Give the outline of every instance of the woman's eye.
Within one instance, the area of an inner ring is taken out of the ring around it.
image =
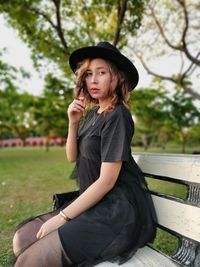
[[[101,71],[100,70],[99,75],[104,75],[105,73],[105,71]]]
[[[91,72],[87,72],[86,75],[86,77],[88,77],[92,75],[92,73]]]

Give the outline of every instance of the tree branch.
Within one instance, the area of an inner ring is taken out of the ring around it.
[[[183,9],[185,23],[185,27],[184,27],[180,43],[180,45],[176,45],[172,44],[165,34],[164,30],[156,16],[154,10],[152,6],[149,7],[151,14],[156,25],[162,37],[166,43],[169,47],[175,50],[183,51],[187,58],[195,64],[199,66],[200,66],[200,60],[198,60],[198,56],[193,57],[191,54],[188,49],[187,43],[186,42],[186,38],[187,32],[189,28],[189,19],[187,9],[184,0],[176,0],[180,5]],[[198,53],[197,55],[200,53],[198,51]]]
[[[145,62],[142,56],[136,52],[134,50],[134,52],[141,62],[143,66],[147,72],[147,73],[151,75],[159,78],[163,80],[167,80],[172,82],[175,83],[175,79],[174,79],[171,77],[161,75],[150,70],[150,69]]]
[[[177,46],[172,44],[167,37],[164,32],[164,30],[157,18],[155,14],[154,10],[151,6],[150,8],[151,14],[156,25],[157,26],[162,37],[169,47],[176,50],[182,50],[182,46],[178,45]]]
[[[34,7],[29,7],[30,10],[36,14],[44,18],[57,33],[60,39],[62,44],[63,44],[62,39],[60,38],[62,38],[62,34],[60,34],[60,32],[62,33],[61,28],[61,24],[55,25],[48,15]],[[64,49],[62,50],[64,54],[65,54],[69,55],[68,48],[64,39],[64,45],[63,45]]]
[[[185,83],[186,75],[191,69],[194,64],[192,62],[191,64],[187,70],[186,69],[185,73],[179,75],[177,79],[170,77],[161,75],[150,70],[150,69],[145,62],[142,56],[135,51],[134,52],[141,62],[144,68],[147,72],[149,74],[158,78],[172,82],[177,85],[181,86],[184,90],[185,92],[190,94],[191,95],[196,99],[199,99],[200,101],[200,93],[197,92],[192,89]]]
[[[189,28],[189,18],[187,10],[185,3],[185,0],[175,0],[179,3],[183,10],[184,15],[185,25],[182,36],[181,40],[182,46],[182,52],[183,50],[185,54],[190,61],[191,61],[195,64],[199,66],[200,66],[200,60],[198,60],[198,56],[200,52],[198,52],[196,57],[193,57],[189,51],[187,46],[186,39],[187,32]]]
[[[189,71],[188,72],[190,71],[191,72],[187,75],[191,75],[195,70],[198,66],[195,64],[193,64],[193,65]],[[197,55],[197,59],[199,57],[200,53],[200,51]]]
[[[56,26],[53,22],[49,17],[50,16],[46,16],[48,15],[39,10],[34,7],[29,7],[30,11],[31,11],[38,15],[43,17],[52,27],[53,28],[56,30]]]
[[[121,7],[120,2],[119,0],[118,3],[118,10],[117,14],[118,12],[117,27],[115,33],[113,44],[115,46],[116,46],[119,40],[121,31],[121,26],[122,26],[125,15],[125,13],[127,9],[127,0],[123,0],[122,5]]]
[[[0,122],[0,128],[4,128],[8,130],[12,130],[13,129],[9,124],[4,122],[0,120],[1,124]]]
[[[191,64],[189,66],[182,75],[182,80],[186,79],[185,78],[190,76],[194,70],[194,68],[192,72],[192,69],[194,65],[196,66],[192,61]]]
[[[56,10],[56,15],[57,23],[56,30],[59,37],[61,41],[63,47],[66,53],[66,55],[67,55],[71,54],[69,53],[69,49],[66,41],[64,37],[64,33],[63,32],[61,19],[60,10],[60,6],[61,0],[52,0],[55,6]]]

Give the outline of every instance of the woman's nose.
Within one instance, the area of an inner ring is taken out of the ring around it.
[[[97,75],[95,74],[93,74],[91,78],[91,83],[97,83]]]

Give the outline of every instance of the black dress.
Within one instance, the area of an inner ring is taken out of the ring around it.
[[[152,240],[155,234],[155,216],[151,198],[146,190],[146,184],[143,175],[131,155],[131,140],[134,133],[134,125],[130,111],[120,102],[111,113],[103,114],[98,114],[96,108],[90,111],[79,130],[78,137],[78,147],[79,147],[77,164],[78,176],[80,188],[80,194],[85,190],[99,177],[101,164],[103,162],[111,162],[122,161],[122,167],[116,183],[113,189],[96,205],[64,225],[59,228],[59,235],[63,246],[66,252],[75,264],[74,266],[93,266],[99,262],[106,260],[123,262],[129,259],[136,251],[140,247],[144,246],[148,241]]]

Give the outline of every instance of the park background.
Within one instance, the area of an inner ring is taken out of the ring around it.
[[[67,134],[68,123],[66,113],[67,107],[73,98],[74,78],[68,64],[69,55],[73,50],[82,46],[93,45],[103,40],[107,40],[115,45],[134,61],[139,70],[141,78],[137,87],[130,97],[130,108],[136,124],[136,131],[132,143],[132,151],[145,151],[163,153],[198,153],[200,149],[200,93],[199,89],[200,41],[200,3],[195,0],[160,0],[156,1],[144,0],[139,1],[121,0],[106,1],[84,0],[69,1],[65,0],[2,0],[0,4],[0,18],[30,52],[33,68],[29,70],[23,65],[24,51],[14,51],[19,54],[16,61],[14,57],[9,61],[9,47],[3,47],[4,35],[0,32],[1,48],[0,57],[0,184],[0,266],[9,266],[12,238],[16,225],[25,218],[42,212],[51,210],[52,196],[55,192],[70,191],[77,187],[75,180],[69,178],[74,166],[66,162],[64,145]],[[176,248],[176,241],[160,232],[154,245],[170,253]],[[149,181],[150,186],[184,198],[186,194],[185,188],[176,188],[169,184],[153,184]],[[27,139],[41,137],[46,140],[38,146],[30,146]],[[21,142],[21,146],[4,146],[2,140],[14,141],[17,137]],[[34,81],[35,72],[40,78],[40,84]],[[164,244],[164,239],[168,239],[168,248]],[[14,41],[11,47],[15,50]]]

